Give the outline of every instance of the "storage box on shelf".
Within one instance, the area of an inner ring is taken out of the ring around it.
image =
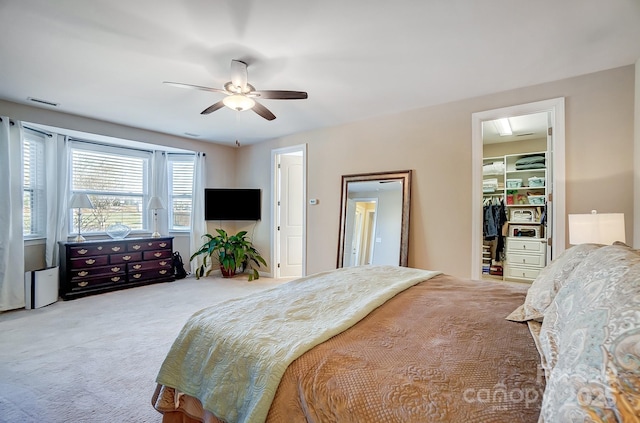
[[[60,296],[64,299],[71,299],[81,296],[137,286],[152,283],[170,281],[175,280],[172,262],[173,251],[172,246],[173,237],[162,237],[158,238],[134,238],[115,240],[106,240],[88,241],[79,243],[71,242],[59,242],[61,260],[60,273]]]

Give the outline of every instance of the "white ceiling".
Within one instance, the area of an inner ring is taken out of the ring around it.
[[[247,144],[290,134],[492,93],[632,64],[640,57],[640,0],[445,0],[328,0],[320,1],[290,0],[0,0],[0,99],[29,104],[28,97],[60,103],[55,110],[180,136],[197,133],[199,139],[233,145],[236,141]],[[308,100],[262,100],[278,118],[270,123],[251,111],[239,112],[224,108],[204,117],[199,112],[221,99],[221,94],[181,89],[161,84],[165,80],[219,88],[228,80],[232,58],[248,62],[249,82],[258,89],[307,90]]]
[[[500,135],[494,121],[486,121],[482,122],[482,134],[483,144],[491,144],[534,139],[547,138],[549,123],[549,117],[547,112],[537,113],[519,116],[514,116],[506,118],[512,131],[512,135]]]

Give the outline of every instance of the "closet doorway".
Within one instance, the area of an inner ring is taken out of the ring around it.
[[[473,197],[472,279],[495,279],[524,282],[531,282],[546,264],[565,249],[564,163],[564,98],[550,100],[472,114]]]

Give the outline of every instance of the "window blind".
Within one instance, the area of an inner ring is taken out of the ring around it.
[[[169,159],[169,220],[171,230],[190,230],[190,224],[192,205],[192,190],[193,184],[194,158],[190,156],[171,156],[170,154]]]
[[[94,209],[83,210],[83,233],[104,232],[111,224],[122,223],[135,230],[148,229],[149,225],[145,205],[148,200],[148,178],[151,153],[142,151],[123,148],[102,146],[85,143],[73,143],[71,147],[71,193],[82,192],[88,194],[94,206]]]
[[[44,137],[31,134],[26,134],[23,139],[23,236],[27,238],[45,237],[46,211],[44,159]]]

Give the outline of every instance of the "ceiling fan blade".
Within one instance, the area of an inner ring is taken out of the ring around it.
[[[273,113],[264,106],[263,105],[256,101],[254,106],[252,109],[253,111],[262,117],[270,121],[275,119],[276,117]]]
[[[206,115],[211,113],[224,107],[224,105],[223,101],[218,101],[220,102],[215,103],[202,111],[201,113],[202,115]]]
[[[175,82],[163,81],[163,84],[165,84],[181,88],[194,89],[212,92],[226,93],[226,91],[221,89],[207,87],[201,86]]]
[[[245,62],[238,60],[231,60],[231,80],[232,84],[236,87],[240,87],[240,92],[245,93],[246,91],[248,79],[247,65]]]
[[[260,90],[258,91],[252,91],[251,93],[252,95],[256,94],[263,99],[307,99],[309,95],[305,92],[297,91],[271,90]]]

